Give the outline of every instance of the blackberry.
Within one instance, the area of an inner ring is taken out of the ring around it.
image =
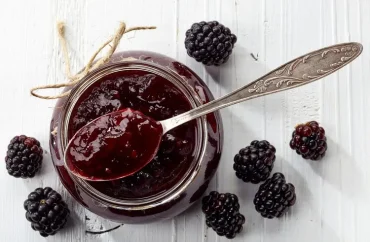
[[[296,153],[302,156],[304,159],[319,160],[324,157],[327,149],[327,144],[326,140],[325,131],[322,127],[319,126],[318,122],[314,121],[310,121],[305,124],[301,124],[296,126],[295,130],[292,134],[292,138],[290,142],[290,147],[294,150],[296,150]]]
[[[21,135],[13,138],[8,146],[7,154],[5,158],[6,168],[9,174],[17,178],[21,177],[24,178],[31,178],[35,176],[36,172],[40,170],[42,163],[43,155],[43,151],[41,147],[39,142],[35,138],[24,136],[26,135]]]
[[[269,142],[264,140],[260,141],[255,140],[251,142],[250,146],[247,147],[240,150],[238,154],[235,155],[233,168],[234,168],[237,177],[245,182],[250,182],[254,184],[264,181],[269,177],[274,165],[275,159],[276,159],[275,155],[276,149]]]
[[[206,216],[206,225],[211,228],[220,236],[226,236],[226,238],[231,239],[235,237],[237,233],[241,232],[245,222],[245,218],[239,211],[240,206],[236,195],[228,193],[219,193],[213,190],[209,195],[204,197],[202,200],[202,210]]]
[[[279,173],[275,173],[272,177],[268,179],[260,186],[258,191],[254,199],[255,208],[263,217],[271,219],[275,217],[279,217],[283,215],[289,207],[293,206],[296,200],[295,187],[291,183],[287,183],[283,174]]]
[[[185,45],[188,55],[194,58],[199,62],[201,62],[206,65],[214,65],[218,66],[226,62],[231,54],[235,43],[236,43],[237,39],[235,35],[231,33],[230,29],[224,26],[216,21],[206,22],[203,21],[198,23],[194,23],[191,27],[186,33]]]
[[[66,223],[69,216],[70,212],[66,203],[62,199],[61,195],[49,187],[44,188],[38,188],[34,191],[29,194],[28,199],[24,203],[24,208],[27,212],[26,213],[26,218],[31,224],[32,229],[39,232],[41,236],[45,237],[56,234],[59,230],[63,228]]]

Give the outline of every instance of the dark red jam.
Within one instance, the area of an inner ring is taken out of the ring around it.
[[[153,159],[157,152],[163,131],[162,126],[160,123],[144,115],[140,112],[128,108],[101,116],[93,121],[82,127],[73,137],[66,151],[66,163],[71,170],[83,177],[92,180],[111,180],[128,176],[133,174],[142,168]]]
[[[169,81],[162,77],[145,71],[133,70],[127,70],[104,77],[99,81],[89,90],[84,93],[72,115],[72,122],[69,128],[69,137],[71,137],[82,127],[91,121],[105,114],[115,111],[127,108],[131,108],[139,111],[151,118],[158,121],[173,117],[186,111],[190,110],[191,106],[187,99],[176,86]],[[165,134],[162,138],[158,152],[151,162],[138,172],[130,176],[115,181],[97,182],[90,182],[91,185],[101,192],[109,196],[121,199],[146,197],[152,195],[163,192],[172,187],[184,176],[194,157],[194,149],[196,137],[196,131],[195,122],[189,122]],[[146,146],[145,143],[136,143],[132,149],[124,149],[123,156],[137,155],[142,153],[142,149]],[[113,148],[111,154],[98,154],[103,158],[107,157],[111,160],[122,155],[117,153],[117,149]],[[108,167],[108,172],[104,166],[95,169],[108,173],[111,172],[115,174],[115,169],[123,169],[118,166]],[[83,165],[80,170],[87,171],[93,166]],[[112,147],[118,145],[119,142],[124,147],[124,141],[116,140],[117,144],[113,144]],[[138,141],[146,142],[140,137]]]

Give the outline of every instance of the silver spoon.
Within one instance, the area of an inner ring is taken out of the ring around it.
[[[139,161],[141,165],[133,168],[128,172],[119,173],[114,178],[100,177],[95,174],[91,176],[81,175],[75,168],[70,165],[74,160],[68,160],[67,152],[70,152],[71,145],[80,131],[73,137],[66,148],[65,163],[68,169],[75,175],[87,180],[101,181],[114,180],[122,178],[137,172],[150,162],[157,152],[162,135],[182,124],[207,114],[237,103],[258,97],[290,89],[304,85],[320,79],[338,70],[352,61],[361,54],[363,47],[360,43],[346,43],[330,46],[307,54],[290,61],[247,85],[227,95],[196,108],[172,118],[154,123],[162,125],[163,132],[154,134],[153,139],[159,139],[154,146],[147,150],[151,155],[146,155],[144,160]],[[85,126],[93,125],[102,118],[100,117]],[[120,114],[121,110],[101,117],[106,117],[112,114]],[[105,152],[103,148],[102,152]]]

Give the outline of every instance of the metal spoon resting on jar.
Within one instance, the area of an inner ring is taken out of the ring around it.
[[[157,121],[137,111],[130,109],[124,109],[101,116],[82,127],[71,139],[65,151],[64,158],[67,169],[75,175],[85,180],[98,181],[108,181],[123,178],[138,172],[154,158],[158,150],[163,135],[176,127],[194,119],[234,104],[258,97],[298,87],[320,79],[340,69],[355,59],[361,54],[363,47],[360,43],[343,43],[318,50],[292,60],[243,87],[225,96],[167,120]],[[124,159],[116,159],[117,152]]]

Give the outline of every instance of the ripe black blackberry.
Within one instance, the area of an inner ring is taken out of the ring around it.
[[[70,212],[66,203],[62,199],[61,195],[49,187],[44,188],[38,188],[34,190],[36,191],[30,193],[27,200],[24,203],[24,208],[27,212],[26,213],[26,219],[31,222],[31,226],[35,231],[39,231],[41,236],[45,237],[56,234],[59,230],[63,228],[67,221]]]
[[[274,165],[276,148],[269,143],[269,142],[264,140],[260,141],[255,140],[251,142],[250,146],[247,147],[240,150],[238,154],[235,155],[233,168],[234,168],[237,177],[245,182],[250,182],[254,184],[264,181],[269,177]]]
[[[43,155],[42,157],[43,151],[39,142],[35,138],[24,136],[26,135],[21,135],[13,138],[8,146],[7,154],[5,158],[6,168],[9,174],[17,178],[21,177],[24,178],[30,178],[34,177],[36,172],[40,170],[42,163]]]
[[[201,62],[206,65],[214,65],[218,66],[226,62],[231,54],[235,43],[236,43],[237,39],[235,35],[231,33],[230,29],[224,26],[216,21],[206,22],[203,21],[198,23],[194,23],[191,27],[186,33],[185,46],[187,50],[188,55],[194,58],[199,62]]]
[[[319,160],[324,157],[327,149],[327,145],[326,141],[325,130],[321,127],[319,125],[316,121],[310,121],[305,124],[301,124],[296,126],[295,130],[292,134],[292,138],[290,142],[290,147],[294,150],[296,150],[296,153],[302,156],[304,159]]]
[[[202,200],[202,210],[206,216],[206,222],[207,226],[212,228],[219,236],[226,236],[226,238],[231,239],[235,237],[237,233],[241,232],[245,221],[245,217],[241,214],[239,212],[240,205],[239,205],[237,196],[233,194],[227,193],[225,194],[212,191],[209,195],[204,197]]]
[[[279,217],[285,213],[288,208],[294,205],[296,200],[295,187],[291,183],[287,183],[283,174],[279,173],[275,173],[272,177],[266,180],[260,187],[254,199],[255,208],[263,217],[271,219],[275,217]]]

